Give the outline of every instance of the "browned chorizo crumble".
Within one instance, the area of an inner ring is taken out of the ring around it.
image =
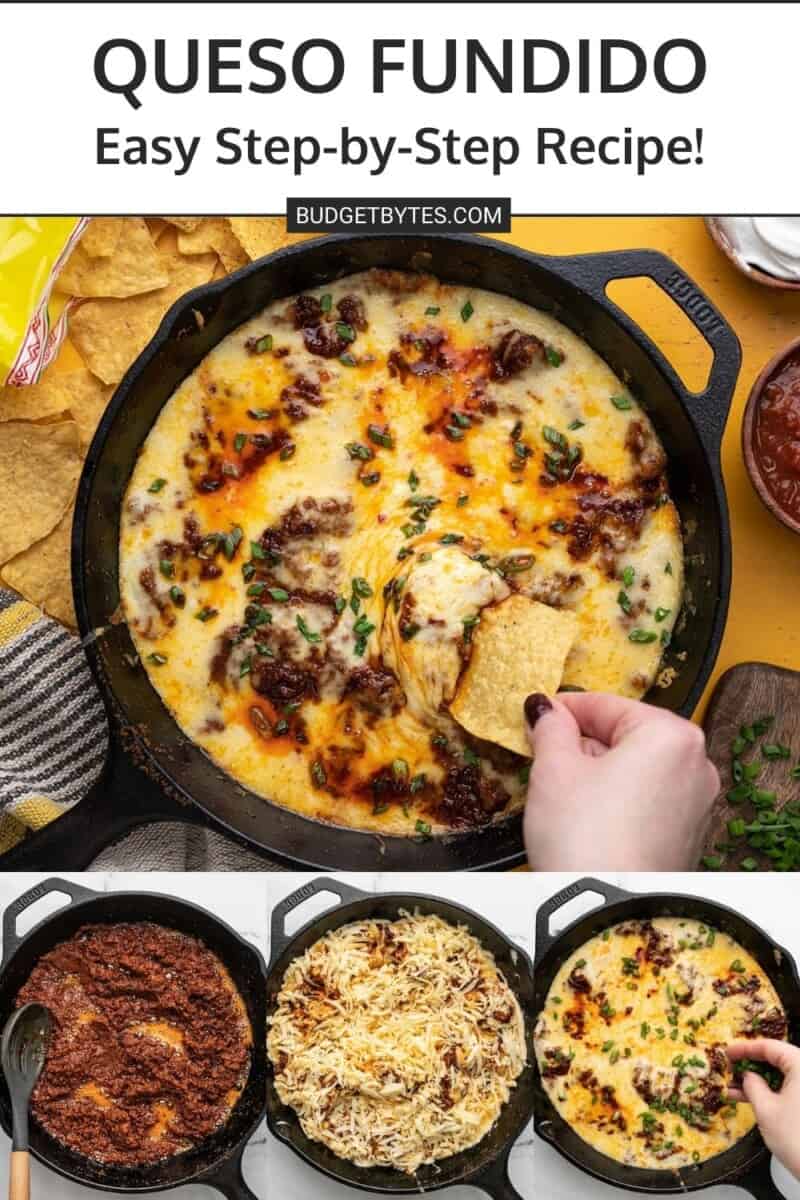
[[[86,926],[42,956],[16,999],[17,1006],[36,1001],[50,1007],[56,1024],[43,1072],[32,1096],[32,1116],[51,1136],[79,1154],[108,1165],[131,1166],[157,1162],[200,1143],[224,1123],[250,1068],[250,1032],[243,1006],[216,956],[196,938],[150,923]]]

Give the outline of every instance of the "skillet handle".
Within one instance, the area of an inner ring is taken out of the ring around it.
[[[606,904],[629,899],[632,894],[611,884],[592,877],[585,877],[570,884],[544,902],[537,910],[535,936],[535,956],[537,963],[542,955],[556,941],[556,936],[550,933],[550,919],[561,907],[578,896],[588,892],[596,893],[603,897]]]
[[[274,962],[293,939],[295,935],[287,935],[285,925],[286,919],[293,910],[312,897],[322,892],[328,892],[338,896],[341,903],[347,903],[364,898],[369,894],[358,889],[338,878],[332,877],[319,877],[302,886],[274,906],[271,921],[270,946],[270,961]]]
[[[0,857],[0,871],[81,871],[87,869],[99,853],[139,825],[161,821],[201,821],[199,811],[170,798],[158,784],[135,765],[121,745],[119,730],[113,723],[110,727],[109,751],[101,775],[84,797],[73,807],[40,830],[33,833]]]
[[[465,1181],[481,1190],[493,1200],[524,1200],[511,1181],[509,1173],[509,1163],[511,1146],[497,1158],[491,1162],[476,1175]]]
[[[672,259],[658,251],[647,248],[576,256],[559,262],[559,271],[590,294],[609,311],[618,322],[641,339],[643,331],[634,324],[624,311],[606,295],[606,285],[617,279],[645,277],[655,282],[686,315],[713,351],[713,361],[706,389],[700,393],[688,392],[663,354],[648,337],[649,349],[675,389],[686,396],[687,406],[702,441],[713,462],[717,460],[731,402],[741,363],[741,347],[738,338],[725,318],[694,281],[685,274]]]
[[[226,1160],[207,1174],[199,1177],[194,1181],[206,1184],[216,1190],[229,1200],[260,1200],[245,1182],[242,1171],[242,1161],[244,1150],[243,1146],[236,1151],[232,1157]]]
[[[44,897],[54,892],[66,895],[72,903],[95,897],[99,893],[82,885],[57,877],[52,877],[37,884],[15,900],[4,910],[2,921],[2,949],[4,966],[24,938],[17,935],[16,924],[19,917],[24,911]]]
[[[770,1154],[765,1154],[755,1165],[752,1169],[739,1179],[731,1182],[757,1200],[787,1200],[774,1181],[771,1172],[771,1158]]]

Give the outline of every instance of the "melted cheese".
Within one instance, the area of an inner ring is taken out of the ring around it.
[[[525,1026],[519,1005],[492,957],[465,928],[457,928],[435,916],[402,915],[395,921],[371,920],[349,924],[328,934],[290,965],[282,982],[275,1014],[270,1019],[267,1050],[275,1068],[275,1085],[282,1102],[294,1108],[307,1136],[361,1167],[389,1166],[409,1173],[479,1143],[492,1128],[526,1062]]]
[[[523,762],[472,743],[442,706],[470,652],[463,622],[513,589],[576,612],[580,632],[566,665],[565,684],[639,697],[652,685],[681,603],[683,572],[679,518],[659,479],[659,504],[636,483],[641,465],[631,447],[631,430],[660,454],[649,420],[606,364],[583,341],[552,317],[501,295],[420,278],[405,287],[377,272],[342,279],[311,294],[331,297],[332,315],[344,295],[361,300],[368,320],[342,360],[311,354],[287,313],[290,301],[278,301],[222,341],[175,391],[147,437],[127,488],[119,542],[123,610],[149,678],[186,734],[237,780],[262,796],[318,819],[394,834],[475,822],[441,803],[445,770],[480,754],[486,817],[501,818],[524,803]],[[244,623],[247,605],[255,601],[270,614],[260,632],[277,658],[316,672],[318,691],[290,712],[254,691],[254,640],[224,646],[227,631]],[[290,601],[248,595],[251,548],[267,530],[281,530],[292,513],[318,518],[316,536],[290,539],[279,562],[269,563],[268,584],[290,592]],[[522,329],[557,351],[506,379],[491,378],[492,349],[513,329]],[[348,674],[365,665],[393,669],[401,684],[400,704],[383,710],[358,703],[346,689]],[[619,506],[583,558],[575,559],[572,533],[598,495]],[[582,458],[579,477],[555,483],[547,474],[554,430]],[[188,517],[203,535],[242,535],[230,559],[211,543],[205,561],[184,548]],[[396,369],[392,354],[419,366],[431,328],[442,340],[444,358],[433,374]],[[399,762],[405,779],[425,780],[416,790],[377,794],[375,780]],[[405,641],[398,633],[400,591],[418,605],[417,635]],[[256,440],[264,434],[289,440],[285,454],[270,453],[253,469]],[[287,399],[300,378],[308,391],[291,418]],[[356,613],[350,603],[354,578],[367,583]],[[391,448],[370,439],[369,426],[390,432]],[[255,354],[246,349],[268,334],[272,348]],[[448,761],[431,751],[431,738],[447,743]],[[306,507],[340,508],[341,521]],[[631,524],[630,513],[642,496],[651,497]],[[502,575],[509,557],[527,568]],[[354,445],[368,448],[369,461],[350,455]],[[170,594],[180,587],[183,608]],[[635,629],[651,640],[630,640]],[[215,490],[203,490],[210,471]]]
[[[755,1125],[751,1106],[724,1102],[730,1075],[724,1048],[739,1037],[757,1035],[759,1019],[784,1014],[775,989],[757,962],[728,935],[686,918],[658,918],[651,921],[658,940],[654,958],[667,946],[669,966],[648,960],[645,950],[649,933],[630,921],[590,940],[566,960],[553,981],[535,1031],[536,1054],[545,1089],[560,1114],[586,1142],[608,1156],[629,1165],[670,1169],[705,1160],[729,1148]]]

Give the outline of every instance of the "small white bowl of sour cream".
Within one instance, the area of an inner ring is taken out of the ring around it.
[[[769,287],[787,290],[800,290],[800,216],[788,216],[773,217],[715,216],[705,217],[705,223],[712,240],[740,271],[755,281]]]

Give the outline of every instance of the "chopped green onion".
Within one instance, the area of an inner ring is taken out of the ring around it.
[[[391,434],[376,424],[369,424],[367,430],[368,437],[371,441],[385,448],[390,449],[394,448],[394,440]]]
[[[320,634],[311,630],[302,616],[298,614],[296,618],[296,624],[299,631],[308,643],[319,643],[323,640]]]
[[[374,457],[374,453],[371,448],[361,443],[352,442],[346,444],[345,448],[350,458],[356,460],[369,461]]]

